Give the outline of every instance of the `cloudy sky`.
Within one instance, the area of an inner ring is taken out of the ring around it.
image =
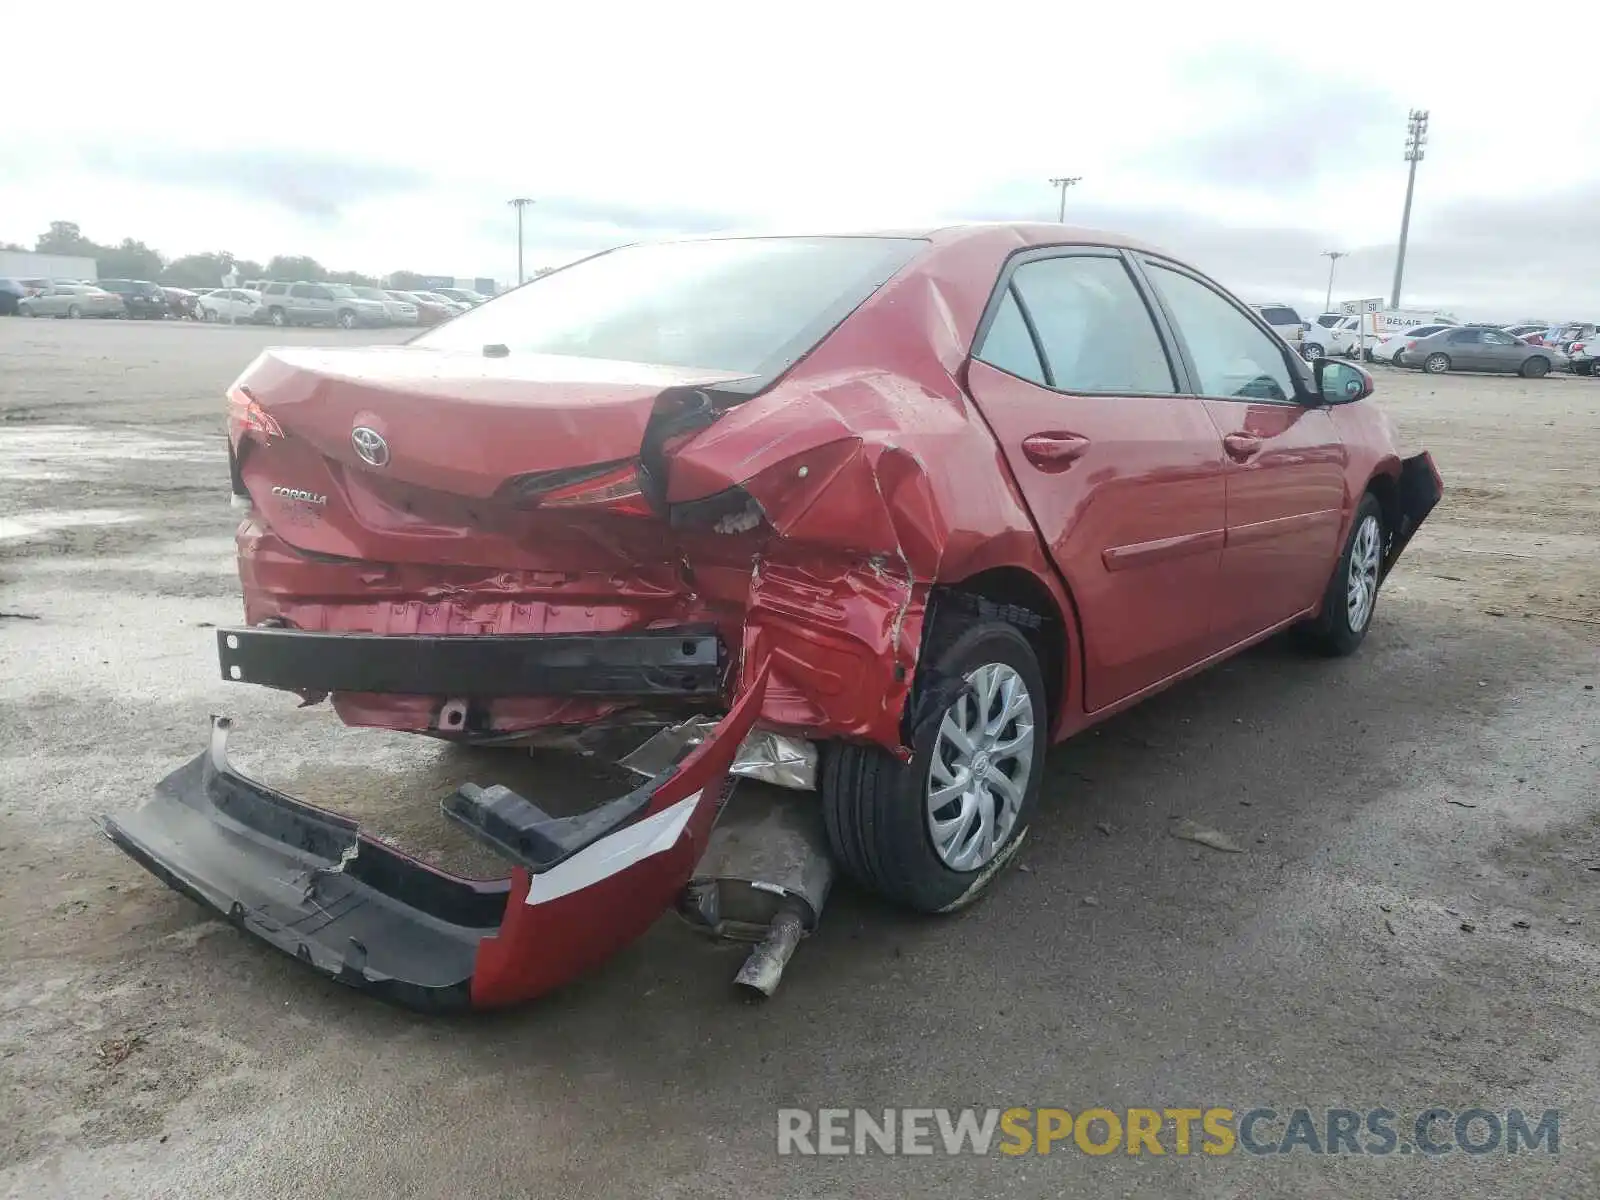
[[[223,249],[251,258],[306,252],[334,268],[516,277],[513,195],[535,197],[526,227],[529,269],[623,242],[689,233],[1055,217],[1051,176],[1082,176],[1068,196],[1069,222],[1133,233],[1182,254],[1252,300],[1285,299],[1320,310],[1330,249],[1342,250],[1335,297],[1388,295],[1405,181],[1405,115],[1415,105],[1433,114],[1426,159],[1419,172],[1404,299],[1473,317],[1588,317],[1600,314],[1600,88],[1548,23],[1487,9],[1467,20],[1357,8],[1319,28],[1317,7],[1233,3],[1095,6],[997,0],[944,6],[815,0],[803,5],[638,2],[563,6],[466,0],[417,5],[281,0],[261,10],[232,4],[78,2],[65,25],[58,5],[12,4],[0,22],[14,89],[0,126],[0,239],[29,245],[51,219],[75,220],[96,241],[141,238],[169,255]]]

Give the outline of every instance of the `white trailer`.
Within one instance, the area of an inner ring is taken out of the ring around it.
[[[79,282],[98,280],[97,260],[88,257],[42,254],[32,252],[0,250],[0,278],[29,279],[33,278]]]

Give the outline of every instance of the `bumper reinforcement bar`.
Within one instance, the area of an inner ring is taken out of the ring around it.
[[[503,635],[398,635],[316,632],[274,627],[242,627],[217,630],[220,666],[224,679],[301,692],[344,692],[483,697],[518,695],[605,697],[713,697],[722,685],[725,660],[718,635],[702,626],[617,634]]]

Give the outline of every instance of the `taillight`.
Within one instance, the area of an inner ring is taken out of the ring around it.
[[[1570,348],[1570,352],[1575,354],[1583,351],[1586,343],[1580,342],[1574,342]]]
[[[656,515],[641,488],[636,461],[625,461],[534,473],[514,478],[501,492],[520,507],[544,509],[603,508],[608,512],[639,516]]]
[[[1418,344],[1414,341],[1408,341],[1405,348],[1408,350],[1415,350]]]
[[[264,442],[270,443],[272,438],[282,438],[284,434],[281,425],[268,413],[260,405],[245,387],[237,386],[228,391],[228,428],[230,445],[237,445],[246,433],[257,433]]]

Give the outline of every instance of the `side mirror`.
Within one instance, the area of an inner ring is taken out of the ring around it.
[[[1326,404],[1341,404],[1355,402],[1372,395],[1375,389],[1374,381],[1368,372],[1355,364],[1327,359],[1319,359],[1312,365],[1317,392]]]

